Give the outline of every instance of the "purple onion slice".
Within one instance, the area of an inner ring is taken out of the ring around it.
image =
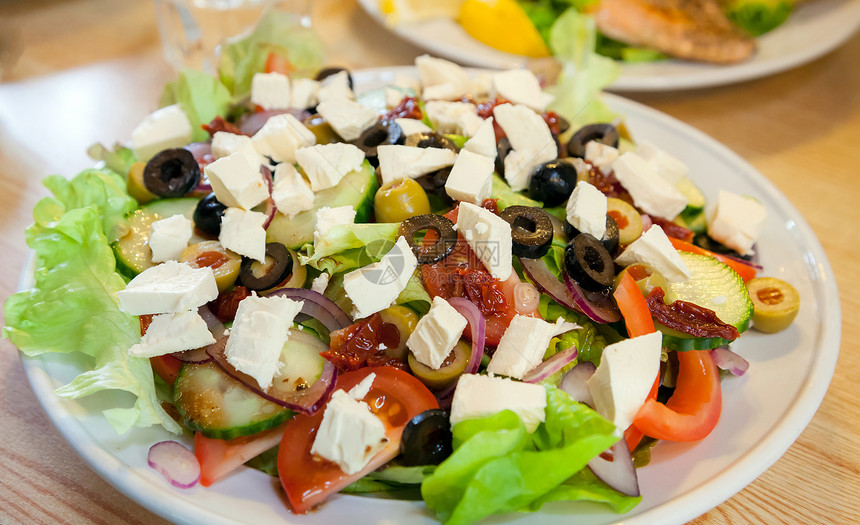
[[[201,475],[201,469],[199,461],[193,453],[183,445],[175,441],[162,441],[153,445],[149,450],[147,460],[149,466],[164,476],[166,480],[176,487],[184,489],[192,487],[198,483]]]
[[[571,347],[555,354],[527,373],[522,379],[523,382],[532,383],[538,383],[546,379],[556,373],[576,359],[578,355],[575,345]]]
[[[592,407],[595,405],[590,391],[587,385],[587,381],[595,373],[596,369],[594,364],[588,361],[584,361],[578,364],[564,375],[560,384],[560,388],[570,396],[574,400]]]
[[[558,280],[541,259],[527,259],[521,258],[520,261],[528,277],[545,293],[558,303],[572,310],[578,311],[584,314],[594,321],[600,323],[608,323],[620,320],[620,314],[614,307],[609,300],[603,296],[595,296],[597,300],[603,299],[599,304],[591,301],[586,296],[583,290],[565,275],[565,284]]]
[[[721,346],[710,351],[712,357],[715,363],[720,369],[729,371],[736,376],[743,376],[749,368],[749,362],[739,355],[735,353],[725,346]]]
[[[269,296],[283,296],[295,300],[304,302],[302,309],[296,320],[299,321],[309,318],[313,318],[321,322],[330,331],[334,331],[339,330],[351,325],[352,321],[346,313],[332,301],[319,293],[308,289],[300,288],[280,288],[266,295]]]
[[[267,186],[269,196],[266,200],[266,207],[265,211],[266,219],[263,225],[263,229],[268,229],[277,211],[277,208],[273,199],[273,177],[271,169],[267,166],[261,166],[260,171]]]
[[[486,321],[477,306],[467,299],[459,297],[453,297],[448,300],[449,304],[457,310],[468,321],[471,332],[472,348],[470,359],[463,373],[473,374],[477,371],[484,353]]]
[[[612,488],[623,494],[633,497],[640,496],[640,491],[637,473],[633,463],[632,458],[625,439],[621,438],[618,442],[605,452],[592,459],[587,465],[597,477]]]
[[[578,310],[587,316],[592,320],[599,323],[612,323],[620,320],[621,316],[619,311],[609,298],[608,296],[597,293],[588,294],[581,288],[564,272],[564,278],[565,284],[571,294]]]

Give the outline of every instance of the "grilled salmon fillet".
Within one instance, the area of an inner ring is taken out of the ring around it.
[[[611,38],[633,45],[655,49],[667,55],[679,58],[718,63],[734,63],[749,58],[755,50],[755,44],[751,37],[732,24],[724,14],[716,0],[601,0],[591,11],[595,18],[597,27],[600,31]]]

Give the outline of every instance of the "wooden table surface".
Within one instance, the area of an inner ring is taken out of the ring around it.
[[[860,268],[860,101],[860,36],[855,36],[846,45],[817,61],[783,74],[732,86],[675,93],[641,94],[630,96],[703,130],[742,156],[769,178],[798,208],[820,238],[835,272],[842,303],[842,343],[837,368],[826,398],[812,422],[786,454],[752,484],[693,523],[860,523],[860,321],[860,290],[856,283]],[[27,251],[23,233],[35,202],[46,193],[39,180],[50,173],[73,174],[88,165],[85,148],[96,141],[107,143],[130,136],[131,128],[154,106],[161,86],[172,74],[161,55],[151,2],[130,0],[0,1],[0,182],[0,262],[7,270],[0,275],[0,298],[14,293]],[[0,344],[0,456],[0,523],[162,523],[161,519],[129,500],[92,472],[51,424],[31,391],[15,348],[5,339]],[[329,49],[330,62],[353,67],[408,65],[423,51],[386,33],[351,0],[318,0],[314,2],[314,22]]]

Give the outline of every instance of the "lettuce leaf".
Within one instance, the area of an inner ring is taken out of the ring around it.
[[[232,103],[232,98],[228,89],[216,78],[203,72],[191,69],[183,69],[175,80],[166,84],[160,100],[161,107],[178,103],[182,108],[188,117],[192,127],[192,141],[206,141],[209,137],[208,133],[200,127],[210,122],[217,116],[224,116]]]
[[[594,494],[581,484],[582,490],[567,490],[559,488],[584,468],[588,461],[615,443],[614,426],[585,405],[572,401],[568,395],[555,388],[547,385],[546,421],[532,434],[528,434],[520,418],[508,410],[485,418],[463,421],[453,426],[454,452],[422,483],[421,492],[426,504],[445,524],[462,524],[474,522],[495,513],[537,510],[545,501],[566,500],[607,501],[608,497],[595,489]],[[625,496],[619,494],[611,501],[622,502],[617,508],[635,505],[639,501],[624,502]]]
[[[117,173],[126,179],[131,167],[137,160],[132,150],[118,143],[114,144],[113,149],[109,149],[100,143],[95,143],[87,151],[88,156],[95,161],[103,161],[106,168]]]
[[[378,261],[393,247],[396,241],[399,223],[362,223],[334,226],[317,242],[303,246],[299,255],[302,264],[308,265],[318,270],[327,272],[332,275],[365,266]]]
[[[529,198],[522,193],[512,190],[503,178],[495,172],[492,177],[492,181],[491,198],[496,199],[499,210],[501,211],[510,206],[517,205],[542,207],[542,203]]]

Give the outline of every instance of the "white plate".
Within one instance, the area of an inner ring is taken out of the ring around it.
[[[620,516],[597,504],[552,503],[536,514],[509,514],[492,522],[569,523],[573,513],[581,524],[611,523],[621,519],[627,524],[681,523],[704,513],[746,486],[778,459],[789,447],[811,419],[824,396],[837,360],[840,332],[840,308],[834,276],[820,244],[802,217],[778,190],[746,162],[709,137],[672,118],[634,102],[610,95],[606,97],[612,108],[625,115],[632,132],[679,157],[691,167],[692,177],[711,200],[720,187],[757,197],[770,212],[760,245],[766,275],[780,277],[794,284],[803,299],[799,316],[789,330],[769,337],[750,330],[733,347],[752,363],[746,376],[723,381],[723,415],[712,435],[695,444],[661,443],[654,450],[652,463],[638,472],[644,501],[629,514]],[[176,438],[160,429],[136,430],[118,437],[101,417],[101,410],[120,403],[129,406],[133,399],[121,392],[106,392],[78,400],[59,399],[52,392],[82,371],[82,363],[67,355],[22,359],[33,390],[57,428],[92,468],[119,490],[157,514],[179,523],[368,523],[433,522],[421,503],[336,495],[318,511],[306,516],[294,516],[287,510],[277,489],[277,480],[248,468],[209,488],[175,489],[145,464],[148,447],[159,440]],[[372,88],[393,81],[395,74],[414,74],[412,67],[358,71],[354,78],[359,87]],[[31,272],[22,279],[22,286],[29,287]]]
[[[783,26],[757,39],[757,51],[751,60],[739,64],[723,66],[673,60],[635,64],[621,64],[621,74],[609,89],[620,91],[662,91],[714,86],[735,83],[771,75],[811,61],[840,46],[855,32],[860,24],[860,0],[817,0],[802,3]],[[417,23],[405,24],[389,29],[402,38],[433,53],[470,66],[504,69],[522,66],[528,58],[499,51],[475,40],[455,21],[448,19],[435,19]],[[372,17],[384,26],[384,21],[376,0],[358,0]]]

